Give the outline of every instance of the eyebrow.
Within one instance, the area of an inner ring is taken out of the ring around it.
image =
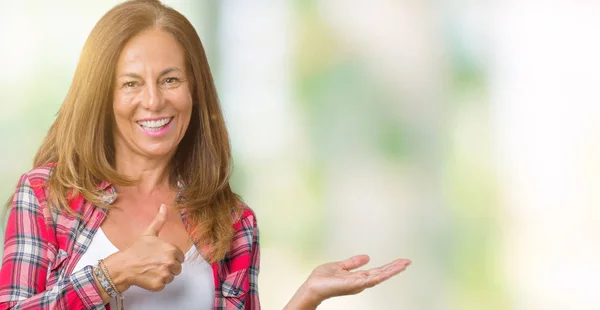
[[[176,71],[181,71],[182,70],[176,67],[171,67],[165,69],[160,72],[159,77],[161,77],[167,74]],[[135,73],[129,72],[121,75],[118,77],[129,77],[141,79],[143,77]]]

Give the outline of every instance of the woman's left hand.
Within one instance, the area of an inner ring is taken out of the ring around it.
[[[368,263],[370,259],[368,255],[358,255],[342,261],[326,263],[315,268],[304,284],[298,291],[286,309],[314,309],[323,301],[329,298],[337,296],[357,294],[368,288],[372,287],[396,275],[405,269],[412,262],[407,259],[399,259],[382,266],[365,270],[351,271]],[[296,306],[291,307],[291,304],[296,304]]]

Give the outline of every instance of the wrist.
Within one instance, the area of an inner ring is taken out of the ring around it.
[[[311,291],[308,282],[304,282],[300,288],[296,292],[288,304],[283,310],[313,310],[317,308],[323,300],[322,300],[315,294]]]
[[[119,254],[121,252],[117,252],[104,259],[103,262],[114,284],[119,292],[122,293],[126,291],[132,285],[129,274],[127,272],[128,269],[126,265],[126,261],[122,259]]]

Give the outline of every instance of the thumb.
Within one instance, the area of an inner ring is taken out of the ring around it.
[[[144,235],[158,236],[158,234],[162,228],[167,219],[167,209],[165,205],[163,204],[162,203],[157,214],[144,233]]]
[[[368,255],[357,255],[342,261],[338,262],[341,267],[345,270],[349,271],[363,266],[369,262],[370,258]]]

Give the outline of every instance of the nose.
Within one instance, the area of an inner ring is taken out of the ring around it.
[[[142,101],[142,105],[147,109],[153,111],[160,111],[164,106],[164,99],[161,91],[158,86],[153,83],[147,83],[145,88],[144,97]]]

